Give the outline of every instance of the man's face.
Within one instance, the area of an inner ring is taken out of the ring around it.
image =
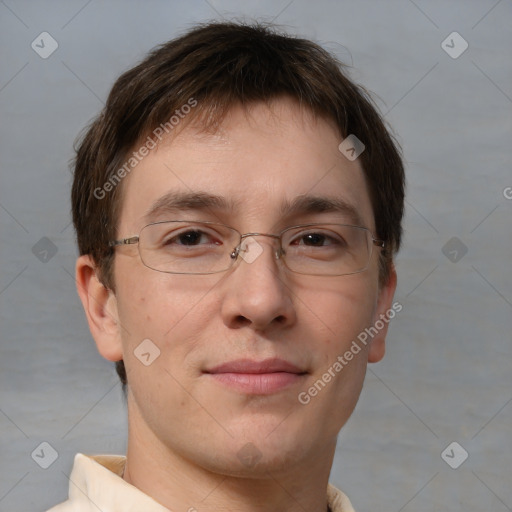
[[[278,472],[289,465],[331,456],[337,434],[355,407],[362,386],[368,359],[377,361],[383,354],[383,339],[363,348],[306,404],[299,402],[299,394],[309,389],[349,348],[359,333],[372,324],[389,307],[390,296],[378,288],[378,250],[374,249],[368,269],[358,274],[334,277],[293,274],[275,256],[275,240],[268,237],[255,237],[263,251],[251,264],[240,258],[227,272],[209,275],[180,275],[158,272],[144,266],[134,245],[117,248],[114,269],[117,311],[122,353],[128,376],[130,428],[142,440],[218,473],[235,474],[272,470]],[[362,170],[357,160],[351,162],[337,150],[341,139],[331,124],[303,112],[290,100],[275,101],[272,111],[263,105],[252,106],[249,115],[241,109],[233,109],[214,136],[197,132],[191,124],[146,156],[125,180],[118,236],[135,236],[148,222],[184,219],[217,222],[230,226],[242,233],[277,233],[290,226],[309,223],[354,223],[346,211],[285,211],[283,206],[305,196],[341,200],[354,207],[363,226],[375,231],[372,209]],[[205,194],[222,198],[228,207],[211,205],[207,208],[177,208],[170,204],[147,219],[146,214],[160,198],[169,193],[191,195]],[[256,364],[279,359],[280,376],[247,376],[246,362]],[[146,338],[159,348],[161,354],[147,367],[133,353]],[[227,364],[228,370],[215,373],[214,369]],[[258,467],[252,469],[251,456],[258,460]],[[283,360],[296,369],[281,368]]]

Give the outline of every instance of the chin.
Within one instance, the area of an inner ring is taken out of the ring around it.
[[[284,415],[271,421],[253,421],[251,428],[246,427],[242,430],[229,429],[234,434],[225,447],[218,452],[228,456],[221,456],[224,473],[236,476],[243,476],[255,478],[268,478],[268,473],[276,474],[285,473],[302,462],[316,456],[323,450],[325,443],[319,431],[312,434],[304,423],[295,425],[290,416],[283,421]]]
[[[257,445],[251,442],[246,442],[240,449],[235,452],[226,453],[221,457],[215,457],[210,466],[206,468],[213,472],[227,476],[243,478],[268,479],[270,474],[275,476],[289,472],[291,468],[296,468],[305,455],[300,446],[296,446],[277,449],[273,446],[261,445],[261,442]]]

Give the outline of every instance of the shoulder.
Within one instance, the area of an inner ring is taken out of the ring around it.
[[[333,485],[329,484],[327,491],[327,496],[328,502],[331,512],[355,512],[349,499],[344,493]]]

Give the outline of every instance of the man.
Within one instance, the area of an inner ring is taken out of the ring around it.
[[[76,267],[78,289],[99,353],[115,363],[126,393],[129,425],[127,457],[77,455],[70,479],[70,499],[51,511],[269,511],[348,512],[354,510],[346,495],[328,484],[338,433],[356,406],[368,363],[382,359],[388,322],[399,308],[392,302],[396,284],[393,256],[400,246],[405,177],[399,151],[365,93],[344,75],[340,64],[313,42],[280,34],[270,27],[217,23],[201,26],[153,51],[144,61],[118,78],[103,109],[78,146],[72,195],[74,221],[80,253]]]

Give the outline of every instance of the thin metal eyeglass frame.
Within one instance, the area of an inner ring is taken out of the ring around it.
[[[225,269],[209,272],[196,272],[192,273],[186,272],[175,272],[156,269],[147,265],[144,261],[140,252],[140,245],[138,245],[139,256],[143,264],[150,269],[159,272],[180,275],[207,275],[224,272],[230,269],[237,259],[241,249],[242,243],[245,238],[257,236],[264,236],[273,238],[279,240],[279,247],[275,254],[277,259],[286,254],[282,246],[282,235],[286,232],[293,229],[330,225],[336,225],[357,228],[365,231],[370,235],[372,244],[381,248],[385,248],[385,241],[381,239],[376,239],[371,231],[367,227],[347,224],[329,223],[315,223],[303,224],[287,227],[278,234],[258,233],[247,233],[243,234],[234,228],[220,223],[205,221],[174,220],[176,221],[161,221],[150,223],[144,226],[136,236],[109,241],[107,246],[114,248],[119,246],[139,244],[140,238],[140,233],[149,226],[168,223],[189,222],[194,224],[215,225],[227,228],[239,234],[240,238],[239,242],[231,252],[230,256],[232,260],[231,264]],[[353,272],[341,274],[308,274],[290,269],[286,262],[286,258],[282,260],[286,268],[292,272],[304,275],[339,276],[356,274],[365,271],[371,258],[373,251],[370,250],[367,264],[363,269]]]

